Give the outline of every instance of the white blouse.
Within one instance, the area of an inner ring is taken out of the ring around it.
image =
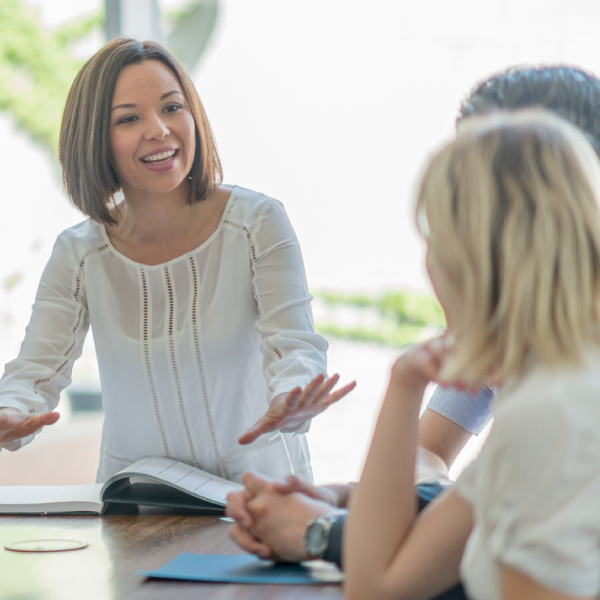
[[[105,417],[98,477],[99,482],[131,463],[145,456],[165,456],[178,459],[230,479],[239,480],[243,471],[252,470],[276,477],[294,473],[307,480],[313,479],[305,434],[265,434],[249,446],[240,446],[236,439],[264,413],[272,397],[306,384],[319,373],[326,373],[326,341],[315,333],[303,263],[298,241],[281,203],[256,192],[234,187],[218,228],[198,249],[163,264],[151,266],[136,263],[119,253],[110,243],[103,225],[87,220],[61,233],[42,277],[19,357],[8,364],[0,385],[0,406],[12,406],[35,414],[55,409],[62,389],[69,385],[74,361],[79,357],[88,328],[92,327],[99,368]]]
[[[461,565],[461,572],[469,597],[478,600],[497,600],[500,596],[500,567],[505,565],[524,573],[545,586],[565,594],[594,597],[600,594],[600,352],[594,350],[586,355],[585,364],[579,368],[552,370],[538,366],[521,379],[503,387],[495,401],[493,429],[480,455],[458,480],[455,490],[474,506],[475,527],[468,541]]]

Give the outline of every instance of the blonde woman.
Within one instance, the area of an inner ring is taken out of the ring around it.
[[[600,592],[600,313],[600,162],[583,134],[555,116],[538,110],[469,120],[455,140],[436,154],[426,169],[418,199],[419,226],[427,242],[427,266],[432,283],[447,316],[448,334],[410,349],[395,362],[363,475],[352,499],[344,551],[348,599],[433,598],[462,579],[470,599],[479,600],[596,598]],[[414,499],[414,469],[419,411],[425,388],[432,381],[476,387],[486,383],[500,386],[494,405],[495,424],[482,452],[453,487],[417,517]]]

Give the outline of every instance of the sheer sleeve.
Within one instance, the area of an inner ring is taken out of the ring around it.
[[[262,337],[263,365],[271,397],[288,392],[296,386],[303,387],[317,375],[326,372],[327,341],[315,332],[310,303],[312,299],[308,291],[302,256],[298,241],[283,206],[276,201],[264,205],[253,233],[251,257],[253,288],[260,316],[255,326]]]
[[[81,355],[82,348],[89,326],[85,295],[82,282],[82,272],[85,260],[78,260],[71,245],[63,234],[56,242],[50,259],[43,272],[32,309],[32,313],[18,357],[7,364],[4,375],[0,381],[0,407],[14,407],[26,413],[44,413],[52,410],[57,406],[61,391],[70,384],[74,361]],[[32,441],[30,437],[22,440],[16,447]],[[12,443],[8,449],[16,449]]]

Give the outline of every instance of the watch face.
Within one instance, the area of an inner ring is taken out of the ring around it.
[[[330,525],[327,519],[319,517],[310,523],[307,528],[305,538],[305,546],[308,553],[313,556],[321,556],[327,548]]]

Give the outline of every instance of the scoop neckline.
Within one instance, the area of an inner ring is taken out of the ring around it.
[[[215,230],[204,242],[195,248],[187,252],[168,261],[154,265],[151,265],[135,261],[121,253],[113,244],[109,237],[104,223],[100,223],[101,234],[105,242],[113,254],[114,254],[123,261],[137,267],[149,269],[159,269],[172,264],[176,262],[184,260],[201,250],[212,242],[212,241],[218,234],[222,228],[223,223],[226,217],[238,186],[234,184],[231,188],[231,192],[225,206],[223,213]]]

